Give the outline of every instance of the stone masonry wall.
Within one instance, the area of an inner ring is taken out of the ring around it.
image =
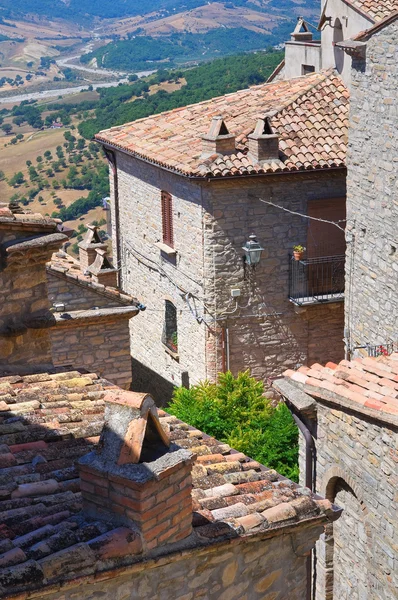
[[[355,63],[352,74],[348,168],[347,212],[348,226],[353,240],[347,246],[346,326],[351,332],[351,347],[367,344],[384,344],[390,341],[398,341],[397,332],[398,297],[396,286],[398,274],[398,237],[397,233],[398,211],[398,127],[398,23],[395,22],[374,35],[367,43],[366,68],[363,61]]]
[[[113,179],[111,175],[111,189],[113,240],[118,236],[122,255],[118,258],[121,266],[120,285],[124,291],[137,297],[147,307],[140,317],[131,321],[132,357],[148,369],[148,386],[151,381],[151,369],[173,385],[181,385],[183,372],[187,372],[192,383],[206,378],[205,357],[205,325],[198,322],[192,312],[203,315],[203,297],[202,208],[201,191],[199,185],[117,152],[120,232],[115,233],[116,209],[113,188]],[[162,240],[161,189],[172,194],[173,209],[175,258],[167,256],[156,244]],[[178,356],[173,355],[162,342],[162,336],[165,314],[165,300],[171,300],[177,309]],[[144,375],[140,372],[140,386],[145,386]],[[191,294],[189,305],[184,298],[187,292]],[[165,400],[155,393],[156,401]]]
[[[100,581],[96,584],[73,586],[45,596],[50,600],[95,600],[102,598],[112,598],[116,600],[271,600],[277,599],[302,600],[306,595],[306,555],[324,528],[309,526],[301,528],[295,533],[277,536],[268,540],[243,539],[237,544],[217,545],[185,553],[173,554],[145,563],[139,563],[117,577],[111,572],[111,578],[107,579],[106,574],[101,574]]]
[[[107,308],[120,305],[121,304],[111,300],[109,296],[102,295],[96,291],[92,290],[86,285],[80,285],[76,282],[70,281],[65,277],[55,275],[47,270],[48,292],[51,305],[54,301],[65,303],[65,309],[69,311],[90,309],[96,306],[102,308]]]
[[[207,301],[217,314],[221,325],[228,327],[230,340],[230,365],[233,373],[249,367],[255,377],[266,380],[279,374],[287,368],[330,360],[341,360],[343,356],[343,303],[325,304],[296,309],[288,299],[289,254],[295,244],[307,245],[308,220],[261,202],[259,198],[273,202],[287,209],[307,214],[307,201],[341,197],[345,195],[345,173],[331,173],[314,173],[304,176],[297,175],[210,182],[204,190],[206,201],[213,208],[213,216],[206,215],[205,238],[205,265]],[[244,268],[242,247],[253,231],[264,248],[261,260],[254,273]],[[231,297],[231,288],[241,289],[238,305],[244,307],[235,311],[235,302]],[[214,365],[213,376],[220,367],[219,363]]]
[[[338,410],[334,410],[317,402],[316,449],[317,453],[316,470],[317,491],[346,510],[335,524],[326,526],[326,533],[317,545],[317,600],[395,600],[398,587],[398,569],[397,558],[398,536],[397,523],[398,501],[398,451],[397,432],[388,426]],[[300,436],[301,451],[305,450],[303,440]]]
[[[130,341],[128,319],[123,319],[119,316],[116,320],[111,317],[98,319],[99,320],[80,324],[75,320],[67,321],[65,325],[55,327],[49,330],[51,337],[53,362],[55,366],[72,365],[76,368],[82,367],[99,375],[122,388],[129,389],[132,377],[131,370]]]
[[[4,270],[0,274],[0,330],[12,321],[16,326],[20,326],[26,317],[48,309],[48,304],[45,265],[44,264],[30,265],[29,274],[23,269]],[[47,329],[29,329],[20,331],[11,336],[0,335],[0,365],[27,364],[51,363],[51,348],[49,335]]]
[[[148,370],[148,386],[151,381],[151,370],[156,372],[169,382],[180,386],[186,375],[191,384],[207,378],[214,380],[227,363],[226,350],[222,348],[222,328],[228,328],[230,344],[229,361],[233,373],[249,368],[254,376],[266,380],[280,374],[284,369],[318,361],[343,359],[343,304],[318,305],[296,311],[288,299],[288,254],[294,244],[306,244],[308,221],[260,202],[259,198],[271,200],[291,209],[306,213],[308,201],[345,197],[345,173],[340,171],[333,173],[314,173],[303,176],[252,178],[196,183],[117,152],[119,210],[117,215],[114,190],[111,195],[114,240],[116,235],[115,222],[119,222],[119,240],[122,289],[140,298],[147,308],[140,318],[131,322],[132,355]],[[175,257],[167,256],[156,244],[162,241],[161,207],[160,190],[168,191],[172,195],[173,209]],[[165,300],[171,300],[177,308],[178,356],[173,356],[161,341],[165,314]],[[265,248],[261,262],[254,275],[245,278],[242,247],[252,230]],[[236,310],[230,294],[231,288],[240,288],[239,304],[243,309]],[[143,377],[140,371],[140,390],[143,384]]]

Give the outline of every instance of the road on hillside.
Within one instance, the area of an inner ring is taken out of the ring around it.
[[[103,88],[114,87],[122,83],[126,83],[128,80],[126,76],[118,80],[110,82],[101,82],[93,84],[86,83],[85,85],[75,87],[47,90],[38,92],[34,92],[5,97],[0,98],[0,104],[2,104],[34,100],[39,100],[74,94],[87,89],[89,85],[94,89]],[[152,70],[150,71],[137,72],[136,74],[139,78],[147,76],[155,72]]]
[[[103,68],[86,67],[79,64],[74,64],[72,61],[79,59],[81,54],[62,58],[56,60],[57,65],[61,68],[70,68],[81,71],[107,76],[115,76],[117,79],[111,82],[107,81],[94,83],[88,82],[83,85],[74,87],[66,88],[51,89],[38,92],[34,92],[5,97],[0,97],[0,104],[5,104],[9,103],[36,100],[40,100],[75,94],[87,89],[89,85],[95,90],[99,88],[105,88],[114,87],[122,83],[126,83],[128,80],[127,74],[122,72],[114,71]],[[155,72],[154,70],[134,73],[140,78],[147,76]],[[85,54],[91,51],[93,46],[93,40],[84,48],[82,54]]]

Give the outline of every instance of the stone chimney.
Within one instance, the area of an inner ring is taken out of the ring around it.
[[[115,269],[107,257],[107,253],[105,249],[97,248],[95,251],[95,259],[93,263],[89,266],[87,270],[91,273],[94,281],[103,285],[113,287],[117,287],[117,269]]]
[[[191,470],[194,457],[191,452],[172,443],[160,424],[156,406],[150,395],[131,392],[111,391],[105,397],[105,423],[97,449],[79,460],[83,509],[88,517],[114,522],[115,526],[128,526],[140,534],[145,552],[162,545],[179,541],[189,536],[192,530],[192,487]]]
[[[229,132],[222,117],[221,116],[217,116],[212,119],[209,131],[206,135],[202,137],[202,158],[207,158],[215,154],[226,155],[235,153],[235,136]]]
[[[96,257],[96,250],[99,249],[106,250],[106,244],[102,242],[99,236],[98,231],[99,227],[89,224],[85,237],[78,245],[79,249],[79,257],[81,268],[83,272],[95,261]]]
[[[310,31],[303,17],[299,17],[295,28],[291,35],[291,41],[302,42],[307,42],[313,40],[313,35]]]
[[[270,124],[268,118],[263,119],[258,119],[253,133],[248,136],[248,155],[254,163],[260,163],[279,159],[279,138],[278,134],[274,134]]]

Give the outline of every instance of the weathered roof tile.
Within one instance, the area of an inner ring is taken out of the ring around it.
[[[224,177],[240,175],[337,167],[344,167],[347,141],[348,109],[348,92],[340,78],[330,71],[298,78],[264,84],[179,109],[177,120],[175,111],[166,112],[100,132],[95,138],[99,141],[185,175],[203,177]],[[281,160],[258,164],[248,154],[248,135],[254,130],[258,117],[267,117],[274,132],[279,135],[279,145]],[[207,133],[212,117],[217,114],[221,114],[230,132],[236,136],[236,152],[231,155],[218,155],[202,158],[202,137]],[[312,149],[318,144],[330,146],[322,159]]]

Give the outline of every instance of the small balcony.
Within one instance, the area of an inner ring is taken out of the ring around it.
[[[299,260],[295,260],[292,255],[289,255],[289,300],[297,306],[307,306],[316,304],[338,302],[344,301],[345,274],[345,254],[341,255],[321,257],[317,258],[310,258]]]

